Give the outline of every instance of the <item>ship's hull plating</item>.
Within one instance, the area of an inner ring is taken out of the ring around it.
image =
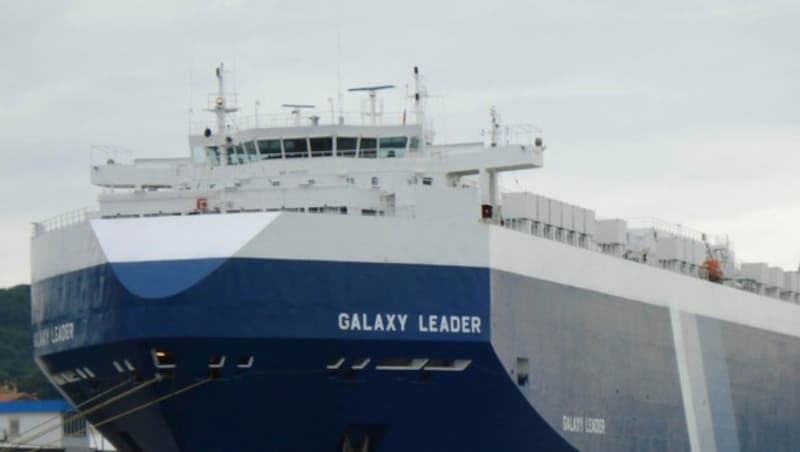
[[[102,263],[36,280],[33,290],[37,359],[49,376],[88,367],[94,376],[59,385],[76,405],[130,378],[129,382],[83,408],[90,409],[163,373],[165,377],[91,413],[88,418],[123,451],[341,451],[346,437],[357,451],[369,437],[369,451],[700,450],[798,450],[800,435],[794,427],[800,416],[800,338],[767,330],[485,266],[466,266],[234,257],[230,258]],[[390,358],[470,361],[464,370],[387,370],[376,367]],[[156,369],[152,350],[168,350],[176,363],[175,369]],[[221,369],[208,368],[221,355],[227,358]],[[252,368],[236,367],[252,355]]]

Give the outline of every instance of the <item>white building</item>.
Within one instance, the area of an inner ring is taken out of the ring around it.
[[[0,450],[27,450],[69,452],[89,452],[115,450],[109,442],[81,417],[75,417],[75,413],[70,404],[62,400],[20,400],[0,403]]]

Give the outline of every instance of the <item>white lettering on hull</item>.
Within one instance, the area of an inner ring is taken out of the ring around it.
[[[605,434],[605,418],[585,418],[581,416],[572,416],[562,415],[562,431],[567,432],[594,434]]]
[[[409,314],[397,313],[379,313],[373,314],[340,312],[337,317],[339,331],[389,332],[407,332]],[[481,318],[477,316],[427,314],[429,315],[418,315],[417,332],[424,333],[470,334],[481,334],[482,322]]]
[[[74,323],[72,322],[56,325],[51,327],[35,331],[33,337],[33,344],[35,348],[37,348],[52,344],[56,344],[70,341],[74,339]]]
[[[341,331],[370,331],[405,332],[408,318],[408,314],[377,314],[355,313],[339,313],[338,318],[338,326]]]
[[[419,331],[426,333],[448,333],[481,334],[481,321],[480,317],[474,316],[440,315],[431,314],[429,315],[419,315],[418,318]]]

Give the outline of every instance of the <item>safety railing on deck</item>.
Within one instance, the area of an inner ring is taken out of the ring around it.
[[[693,229],[677,223],[650,217],[641,217],[628,219],[627,220],[628,229],[650,229],[663,232],[669,235],[690,239],[701,242],[705,242],[708,238],[707,234]]]
[[[89,219],[94,218],[97,214],[97,210],[89,207],[84,207],[55,216],[42,221],[33,223],[33,229],[32,234],[34,238],[41,234],[82,223]]]
[[[317,125],[340,125],[340,114],[336,111],[333,116],[328,112],[313,112],[309,114],[300,115],[288,114],[269,114],[263,113],[226,118],[228,127],[233,131],[261,128],[286,127]],[[375,118],[375,125],[399,125],[415,123],[413,115],[405,114],[405,121],[403,112],[383,112]],[[372,125],[372,118],[368,114],[356,112],[346,112],[341,115],[342,123],[346,125]],[[214,121],[191,121],[190,134],[202,134],[207,127],[213,131],[217,130]]]

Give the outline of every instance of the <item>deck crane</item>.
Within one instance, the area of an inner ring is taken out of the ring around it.
[[[702,267],[708,280],[717,283],[722,283],[724,276],[720,260],[715,257],[712,249],[708,241],[706,234],[703,234],[702,237],[705,247],[707,255]]]

